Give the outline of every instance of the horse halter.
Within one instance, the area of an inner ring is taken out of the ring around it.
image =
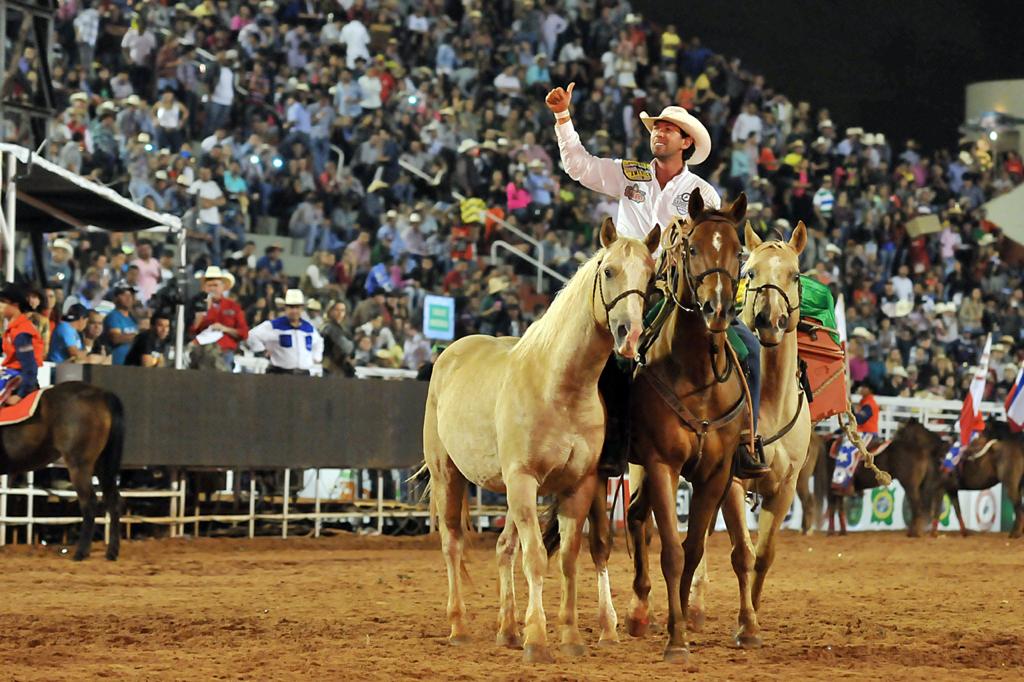
[[[604,261],[603,257],[595,275],[594,288],[599,294],[601,303],[604,308],[606,318],[608,318],[612,309],[623,299],[631,295],[635,295],[640,296],[641,301],[645,301],[647,296],[646,292],[636,289],[629,289],[622,292],[612,299],[610,302],[606,301],[603,289],[603,282],[602,274],[604,270]]]
[[[791,302],[786,291],[781,287],[772,283],[766,283],[756,287],[749,287],[745,289],[743,305],[746,306],[746,298],[753,291],[755,305],[758,296],[770,290],[776,291],[782,298],[786,307],[787,315],[792,318],[794,312],[799,312],[802,298],[802,278],[798,277],[797,281],[798,287],[796,306]],[[796,330],[797,324],[791,322],[784,332],[788,334]],[[769,344],[762,341],[761,344],[767,347],[772,347],[779,344]],[[799,323],[799,314],[795,318]]]
[[[717,274],[727,278],[732,284],[732,291],[735,292],[738,287],[739,277],[732,274],[728,269],[721,267],[716,267],[705,270],[696,275],[692,273],[690,246],[689,236],[684,236],[675,244],[669,246],[665,251],[682,249],[682,269],[683,275],[694,298],[695,304],[684,303],[680,300],[673,282],[669,282],[668,290],[675,306],[687,312],[700,312],[700,302],[697,298],[697,293],[700,286],[707,277]],[[694,225],[691,234],[698,228],[703,222]],[[678,266],[674,268],[678,274]]]

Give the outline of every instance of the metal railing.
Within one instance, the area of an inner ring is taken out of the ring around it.
[[[567,278],[563,275],[545,265],[541,259],[543,258],[543,245],[538,245],[539,254],[540,258],[536,258],[520,251],[512,244],[503,240],[497,240],[492,243],[490,254],[492,263],[496,263],[499,259],[498,254],[501,249],[507,252],[515,255],[537,269],[537,293],[543,293],[543,276],[545,274],[563,283],[567,282]]]
[[[511,244],[503,241],[495,242],[491,249],[491,257],[492,261],[497,259],[495,245],[500,243],[511,254],[537,268],[537,293],[543,291],[543,278],[545,273],[562,283],[568,281],[565,276],[543,265],[544,251],[543,242],[535,238],[512,223],[492,214],[488,214],[486,210],[480,210],[480,219],[493,221],[531,246],[535,249],[535,256],[531,256],[513,248]],[[431,186],[436,188],[440,183],[440,176],[433,177],[403,159],[399,159],[398,163],[402,168],[423,180]],[[464,201],[469,198],[459,192],[453,190],[451,194],[458,201]]]

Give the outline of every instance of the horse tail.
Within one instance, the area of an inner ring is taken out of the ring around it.
[[[559,500],[557,497],[549,506],[545,513],[546,519],[543,531],[543,543],[549,557],[553,556],[558,550],[560,546],[560,533],[558,517]]]
[[[107,390],[105,398],[110,415],[110,428],[106,443],[97,461],[96,474],[104,488],[116,485],[116,478],[121,468],[124,447],[125,433],[125,418],[123,404],[119,396]]]

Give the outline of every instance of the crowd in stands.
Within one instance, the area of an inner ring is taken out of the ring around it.
[[[747,192],[750,222],[762,236],[786,235],[800,219],[811,229],[801,267],[845,296],[854,378],[887,395],[962,398],[987,332],[996,337],[990,391],[1005,392],[1016,374],[1023,329],[1021,269],[1004,259],[1009,244],[985,217],[983,202],[1020,184],[1024,168],[1017,152],[995,152],[985,138],[935,151],[834,119],[823,103],[793,102],[745,64],[713,52],[685,25],[659,25],[634,12],[627,0],[535,2],[531,0],[416,2],[360,0],[139,2],[63,0],[56,28],[60,51],[51,76],[62,109],[50,127],[46,155],[64,167],[115,186],[147,208],[179,215],[188,227],[189,275],[217,265],[233,273],[232,290],[251,327],[279,312],[278,301],[290,284],[305,290],[311,319],[326,330],[325,364],[339,369],[365,364],[419,368],[432,354],[419,326],[424,294],[441,293],[457,298],[458,333],[519,334],[544,308],[546,291],[534,292],[517,264],[488,264],[486,257],[495,238],[515,242],[502,220],[543,241],[546,264],[567,275],[595,249],[595,225],[615,211],[616,199],[583,190],[562,173],[545,92],[574,81],[573,116],[586,148],[596,155],[649,160],[648,141],[637,114],[677,103],[703,120],[713,137],[712,157],[694,170],[728,198]],[[171,248],[108,235],[69,236],[53,243],[46,266],[59,304],[73,296],[98,316],[122,281],[138,288],[131,314],[143,330],[174,270]],[[304,273],[285,273],[278,246],[258,251],[250,238],[255,231],[299,239],[311,261]],[[34,85],[25,68],[14,89],[31,99]],[[924,215],[937,217],[939,232],[918,233]]]

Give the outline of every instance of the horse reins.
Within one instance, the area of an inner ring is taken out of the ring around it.
[[[598,267],[596,274],[593,288],[599,295],[601,303],[604,308],[607,319],[612,309],[623,299],[631,295],[636,295],[640,296],[642,301],[646,301],[646,292],[636,289],[629,289],[622,292],[616,296],[609,302],[606,301],[603,289],[602,275],[604,268],[603,258]],[[592,292],[592,299],[597,297]]]
[[[797,302],[794,306],[788,296],[787,292],[781,287],[772,283],[766,283],[756,287],[749,287],[744,291],[743,306],[746,307],[746,298],[752,291],[754,295],[753,299],[755,304],[759,295],[769,290],[776,290],[782,298],[785,304],[788,316],[793,317],[793,313],[799,311],[802,298],[802,278],[798,278],[798,285]],[[799,314],[794,318],[795,322],[791,319],[789,325],[785,331],[785,335],[795,331],[799,323]],[[761,340],[761,344],[766,347],[775,347],[779,343],[766,343]]]

